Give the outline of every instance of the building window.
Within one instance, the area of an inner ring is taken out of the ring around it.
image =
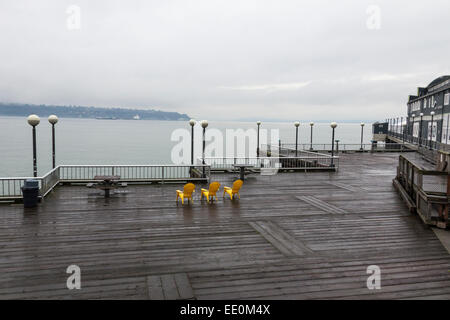
[[[437,122],[435,121],[431,122],[430,120],[428,123],[427,139],[430,140],[430,137],[432,141],[436,141],[437,135]],[[431,135],[432,132],[432,137]]]
[[[410,106],[411,106],[411,112],[418,111],[420,110],[420,106],[421,102],[419,101],[415,101],[417,102],[413,102]]]
[[[442,135],[442,142],[448,143],[449,123],[450,118],[450,114],[447,114],[447,116],[443,118]]]
[[[413,137],[418,137],[419,131],[419,122],[414,122],[413,127]]]
[[[449,105],[450,101],[450,93],[446,93],[444,96],[444,105]]]

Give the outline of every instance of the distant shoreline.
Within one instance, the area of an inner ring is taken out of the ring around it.
[[[120,118],[112,119],[104,119],[79,117],[61,116],[57,117],[66,119],[87,120],[117,120],[138,121],[134,119],[118,119]],[[252,123],[256,121],[244,119],[243,120],[239,119],[238,120],[228,119],[221,120],[212,118],[208,121],[222,122],[226,123],[227,122]],[[357,124],[359,125],[361,121],[357,120],[336,120],[337,124]],[[269,123],[274,124],[278,123],[283,124],[293,122],[288,120],[266,120],[262,123]],[[144,119],[140,118],[139,121],[143,120],[150,121],[185,121],[189,119],[162,120],[160,119]],[[25,118],[30,114],[24,115],[5,115],[0,112],[0,117],[4,117]],[[332,120],[312,120],[316,124],[329,124]],[[366,125],[376,122],[376,120],[362,120]],[[300,118],[301,125],[309,125],[309,120],[301,120]],[[43,117],[39,113],[38,116]]]
[[[187,121],[184,119],[174,120],[168,119],[170,120],[160,119],[141,119],[137,120],[133,119],[123,119],[119,118],[111,119],[91,118],[83,117],[79,117],[61,116],[57,115],[59,119],[83,120],[91,120],[110,121],[114,120],[115,121],[134,121],[132,122],[139,121]],[[26,118],[30,115],[5,115],[0,113],[0,118],[21,118],[26,120]],[[48,118],[47,117],[40,114],[36,114],[42,119],[40,120]]]
[[[175,112],[169,112],[151,109],[147,110],[143,109],[111,108],[90,107],[80,106],[55,106],[12,103],[0,103],[0,116],[7,116],[26,117],[31,114],[36,114],[41,117],[46,117],[52,114],[54,114],[62,118],[87,119],[114,120],[153,120],[184,121],[190,119],[188,115]]]

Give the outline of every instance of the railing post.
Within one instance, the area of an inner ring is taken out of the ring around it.
[[[161,184],[164,184],[164,180],[165,170],[164,172],[165,167],[163,165],[162,168],[162,178],[161,176],[162,179]]]
[[[417,184],[418,188],[423,189],[423,175],[421,171],[419,169],[417,177]]]

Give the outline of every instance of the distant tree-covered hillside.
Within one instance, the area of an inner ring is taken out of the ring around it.
[[[73,106],[36,105],[31,104],[9,103],[0,103],[0,115],[13,116],[27,116],[31,114],[36,114],[41,117],[46,117],[53,114],[63,118],[93,118],[116,119],[132,119],[137,115],[140,119],[155,120],[185,120],[189,119],[188,115],[175,112],[168,112],[157,110],[128,109],[122,108],[103,108],[95,107]]]

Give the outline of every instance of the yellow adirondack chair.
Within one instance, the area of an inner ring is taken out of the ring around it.
[[[239,180],[234,181],[232,188],[228,187],[225,186],[224,189],[223,196],[224,198],[226,193],[228,193],[230,196],[231,201],[233,199],[233,195],[237,194],[238,198],[240,199],[239,191],[242,185],[243,185],[243,181],[239,179]]]
[[[215,196],[216,200],[217,200],[216,192],[219,190],[220,184],[219,182],[212,182],[209,187],[209,190],[207,190],[203,188],[201,190],[201,198],[202,200],[204,195],[205,196],[208,203],[209,203],[211,197],[211,200],[213,200]]]
[[[183,205],[184,203],[184,199],[186,198],[192,202],[193,202],[192,195],[193,192],[195,192],[195,185],[191,183],[187,183],[183,188],[183,191],[179,190],[176,190],[177,196],[177,204],[180,197]]]

